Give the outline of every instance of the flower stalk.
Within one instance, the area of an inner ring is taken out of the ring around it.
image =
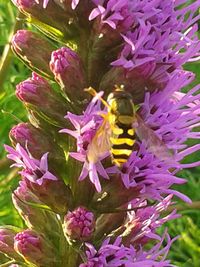
[[[186,93],[182,92],[195,78],[193,73],[182,69],[185,62],[198,60],[200,51],[200,42],[197,35],[197,22],[200,16],[195,12],[200,5],[200,0],[191,3],[187,1],[111,0],[106,1],[68,0],[64,1],[12,0],[29,21],[52,40],[46,39],[40,34],[25,30],[19,30],[12,40],[13,51],[34,71],[32,77],[16,85],[16,95],[29,112],[29,122],[20,124],[12,128],[10,135],[13,147],[6,145],[7,156],[18,170],[21,179],[12,196],[13,203],[28,228],[21,231],[14,236],[14,254],[10,256],[14,259],[17,252],[23,263],[29,266],[40,267],[52,266],[57,267],[94,267],[129,266],[168,267],[174,264],[167,259],[167,254],[176,238],[171,239],[166,229],[160,236],[158,229],[168,221],[179,217],[174,207],[173,197],[176,196],[187,203],[191,203],[190,199],[172,186],[186,183],[185,179],[179,177],[179,170],[200,166],[200,161],[187,163],[182,162],[191,154],[199,151],[200,145],[188,145],[188,138],[199,139],[200,111],[200,85],[195,86]]]

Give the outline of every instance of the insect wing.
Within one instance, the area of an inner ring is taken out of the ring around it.
[[[90,144],[88,148],[88,157],[90,160],[91,161],[95,163],[96,162],[110,150],[111,145],[110,141],[111,131],[109,123],[105,115],[105,117],[100,127],[97,131]]]
[[[98,145],[98,148],[103,154],[109,150],[111,145],[110,141],[111,131],[110,125],[108,120],[105,117],[104,120],[102,124],[98,130],[94,138],[95,138],[96,141]]]
[[[137,136],[139,137],[139,139],[145,143],[149,151],[162,160],[172,160],[173,154],[162,140],[160,140],[153,130],[147,126],[141,117],[137,114],[136,116],[137,120],[137,127],[135,128]]]

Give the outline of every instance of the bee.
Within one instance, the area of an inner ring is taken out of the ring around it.
[[[107,101],[100,97],[95,90],[91,87],[84,89],[93,96],[97,96],[101,101],[107,108],[107,114],[100,114],[104,119],[102,124],[95,135],[90,145],[89,150],[88,156],[91,161],[97,161],[97,158],[102,155],[109,150],[112,157],[112,163],[121,168],[127,161],[129,157],[134,149],[135,142],[137,137],[141,140],[144,141],[149,151],[154,154],[162,160],[168,159],[172,156],[171,152],[167,147],[156,135],[152,129],[147,126],[141,117],[137,114],[136,109],[133,102],[132,97],[129,93],[124,90],[123,86],[116,86],[116,88],[113,92],[108,95]],[[94,153],[98,150],[97,154]]]

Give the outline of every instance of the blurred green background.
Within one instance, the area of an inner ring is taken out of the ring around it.
[[[16,21],[17,12],[11,2],[6,0],[0,0],[0,81],[0,225],[9,224],[19,226],[23,226],[23,223],[16,212],[12,205],[11,196],[12,189],[16,187],[18,180],[15,169],[10,169],[8,162],[5,158],[5,152],[2,144],[9,144],[8,134],[11,127],[21,121],[27,121],[25,110],[15,96],[15,88],[16,84],[30,76],[30,71],[14,56],[10,50],[9,42],[13,31],[14,31],[18,28],[30,27],[30,25],[22,25],[25,23],[22,19]],[[180,219],[170,222],[167,226],[172,237],[179,235],[180,237],[173,245],[169,257],[174,265],[185,267],[200,267],[200,177],[199,179],[200,167],[183,171],[178,175],[187,179],[188,183],[185,185],[178,187],[178,190],[189,196],[195,203],[191,206],[185,206],[182,202],[177,199],[178,203],[178,208],[182,216]],[[185,65],[185,68],[196,73],[196,79],[193,85],[199,83],[200,83],[200,63],[194,63]],[[200,157],[200,153],[197,153],[188,157],[187,162],[197,161]],[[190,140],[192,144],[199,142]]]

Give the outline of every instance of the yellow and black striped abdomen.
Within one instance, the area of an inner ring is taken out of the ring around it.
[[[133,150],[133,148],[135,141],[135,135],[134,130],[132,127],[132,125],[120,124],[113,127],[112,132],[113,134],[111,138],[110,139],[112,145],[111,150],[112,158],[113,163],[119,167],[121,167],[128,159]]]

